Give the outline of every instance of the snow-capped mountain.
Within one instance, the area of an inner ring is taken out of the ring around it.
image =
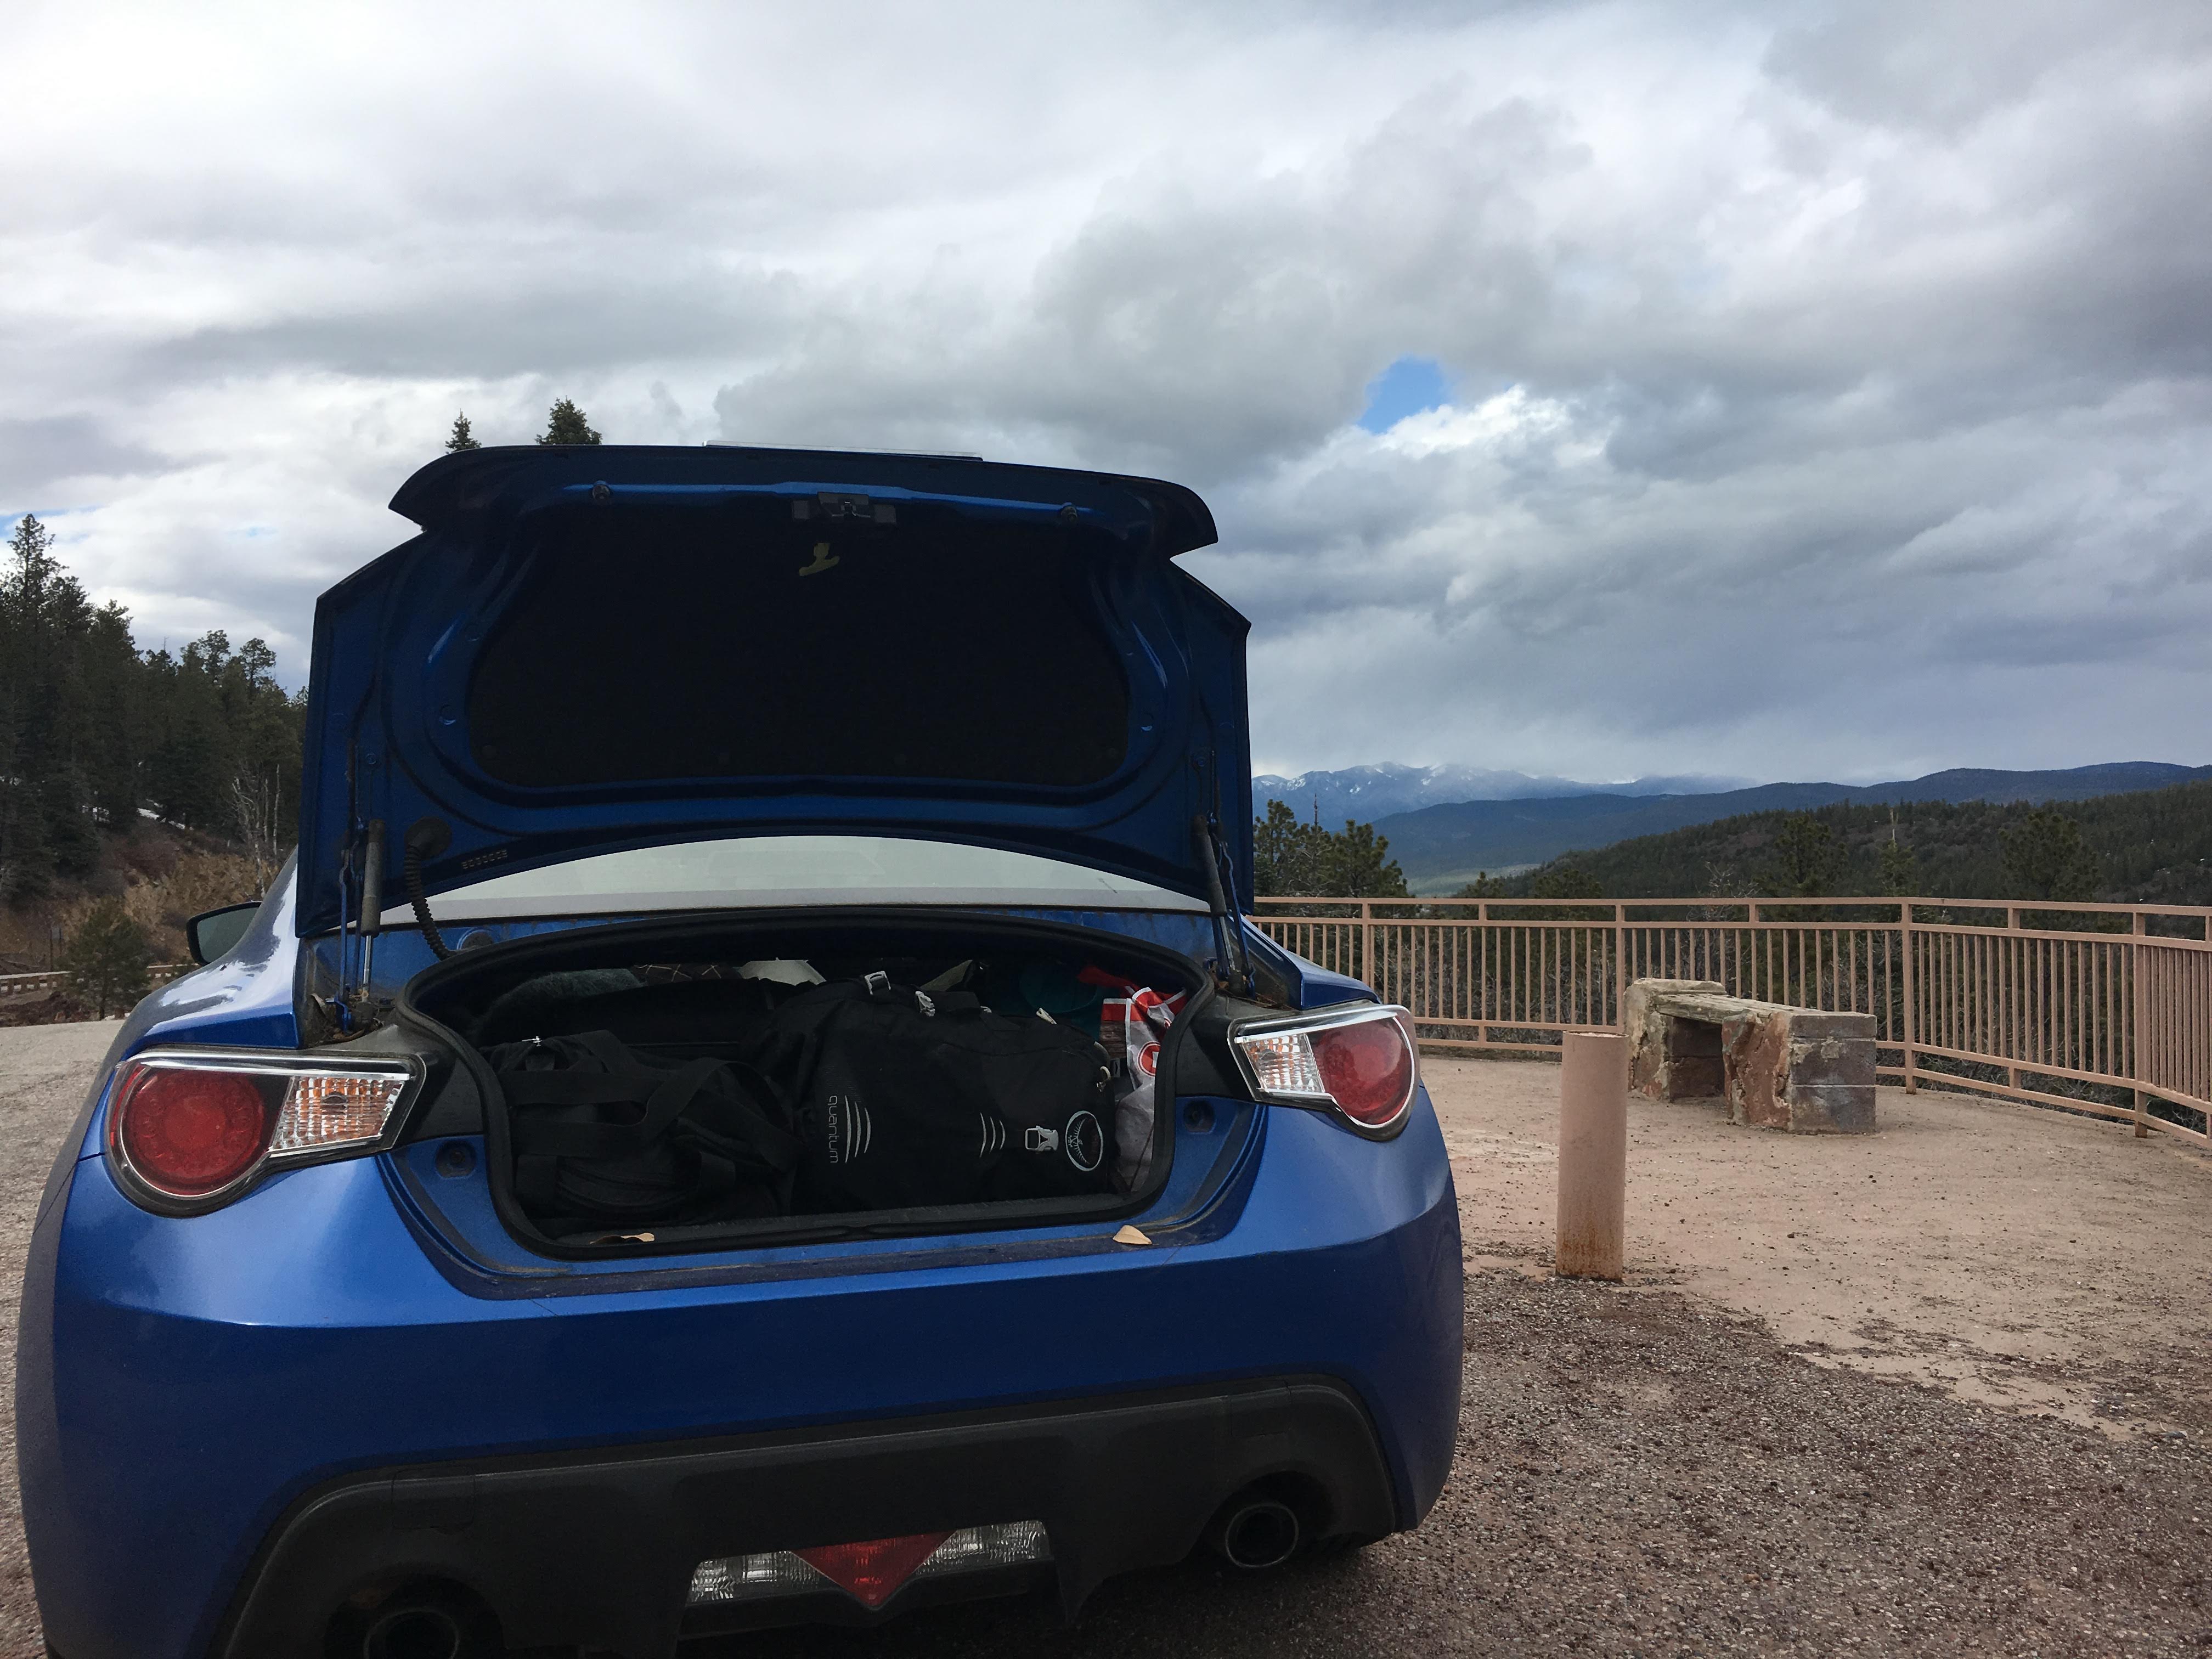
[[[1474,800],[1498,800],[1602,794],[1643,796],[1713,793],[1746,787],[1753,780],[1704,776],[1647,777],[1625,782],[1595,782],[1456,765],[1417,767],[1386,763],[1334,770],[1316,770],[1291,777],[1264,774],[1254,777],[1255,809],[1263,812],[1269,799],[1282,799],[1304,818],[1317,811],[1323,824],[1334,827],[1349,818],[1362,821],[1433,805]]]

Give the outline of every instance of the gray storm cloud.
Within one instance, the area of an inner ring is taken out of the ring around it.
[[[129,14],[47,9],[22,32],[0,231],[0,517],[37,510],[98,593],[125,599],[149,641],[219,626],[269,635],[297,678],[313,593],[404,533],[380,504],[465,408],[488,441],[526,441],[554,396],[575,396],[611,440],[906,446],[1160,472],[1206,491],[1224,536],[1190,565],[1253,617],[1255,750],[1277,771],[1389,758],[1582,775],[1893,775],[1942,765],[2205,759],[2212,599],[2212,16],[2201,5],[2025,8],[1997,5],[1093,8],[1072,19],[1027,9],[736,10],[519,8]],[[1360,425],[1370,382],[1405,357],[1433,360],[1451,388],[1442,406]]]

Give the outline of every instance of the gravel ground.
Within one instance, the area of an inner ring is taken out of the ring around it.
[[[1720,1103],[1630,1101],[1626,1251],[1632,1281],[1669,1287],[1759,1321],[1793,1350],[1820,1362],[1911,1377],[1984,1402],[2055,1413],[2084,1425],[2152,1434],[2179,1428],[2212,1443],[2212,1156],[2167,1134],[2137,1140],[2127,1126],[1961,1095],[1878,1091],[1878,1133],[1864,1136],[1796,1136],[1729,1125]],[[1423,1068],[1453,1156],[1468,1246],[1475,1260],[1547,1251],[1556,1218],[1558,1071],[1554,1065],[1428,1058]]]
[[[35,1659],[43,1653],[24,1548],[14,1448],[14,1400],[18,1293],[36,1206],[60,1139],[74,1118],[94,1070],[120,1025],[120,1020],[0,1030],[0,1417],[6,1447],[0,1455],[0,1654],[9,1659]]]
[[[693,1650],[689,1656],[1012,1656],[1508,1654],[2212,1654],[2212,1461],[2193,1439],[2143,1427],[2120,1433],[1960,1395],[1958,1382],[1929,1383],[1821,1363],[1777,1339],[1770,1326],[1655,1277],[1623,1287],[1564,1283],[1545,1276],[1540,1249],[1501,1225],[1498,1194],[1479,1187],[1462,1193],[1474,1262],[1468,1288],[1466,1408],[1454,1479],[1424,1528],[1354,1555],[1248,1580],[1204,1560],[1107,1584],[1071,1628],[1043,1598],[926,1612],[875,1632],[782,1632]],[[0,1272],[20,1273],[23,1239],[52,1151],[111,1031],[112,1024],[0,1032]],[[11,1463],[0,1478],[0,1655],[33,1659],[41,1652],[23,1570]],[[1886,1317],[1884,1260],[1869,1257],[1863,1274],[1868,1317]],[[2146,1226],[2120,1261],[2154,1261],[2163,1241]],[[1531,1089],[1557,1076],[1526,1066]],[[1455,1151],[1474,1145],[1455,1123]]]
[[[1504,1267],[1469,1278],[1465,1409],[1455,1477],[1423,1528],[1349,1557],[1243,1580],[1206,1562],[1109,1583],[1070,1630],[1038,1601],[938,1610],[873,1632],[789,1632],[698,1651],[722,1656],[997,1656],[1552,1654],[2201,1655],[2212,1650],[2212,1580],[2203,1522],[2212,1517],[2212,1459],[2179,1442],[2116,1441],[2097,1431],[1963,1401],[1925,1385],[1811,1364],[1754,1326],[1673,1292],[1565,1283]]]

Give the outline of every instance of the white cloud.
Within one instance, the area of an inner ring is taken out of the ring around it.
[[[0,511],[52,514],[74,567],[158,640],[216,626],[268,635],[299,678],[313,593],[405,532],[381,504],[465,408],[487,441],[525,440],[555,396],[574,396],[611,440],[905,445],[1166,473],[1207,492],[1224,538],[1191,564],[1255,618],[1255,744],[1275,770],[1395,757],[1581,774],[1895,775],[1924,766],[2208,758],[2199,708],[2212,683],[2212,237],[2201,212],[2212,141],[2212,27],[2202,6],[1674,6],[635,9],[538,7],[35,10],[13,35],[9,150],[0,164]],[[1367,383],[1403,355],[1438,359],[1459,399],[1373,435],[1353,426]]]

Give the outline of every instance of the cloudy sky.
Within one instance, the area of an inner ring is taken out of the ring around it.
[[[15,5],[0,163],[0,523],[35,510],[95,593],[128,604],[145,645],[218,628],[269,637],[296,684],[315,593],[407,532],[382,505],[465,409],[485,441],[526,441],[556,396],[576,398],[610,441],[902,446],[1162,473],[1203,491],[1224,537],[1189,565],[1252,617],[1255,759],[1272,771],[1395,758],[1611,778],[1657,771],[1866,780],[1937,769],[2212,757],[2212,6],[2174,3],[1190,5],[111,7]]]

